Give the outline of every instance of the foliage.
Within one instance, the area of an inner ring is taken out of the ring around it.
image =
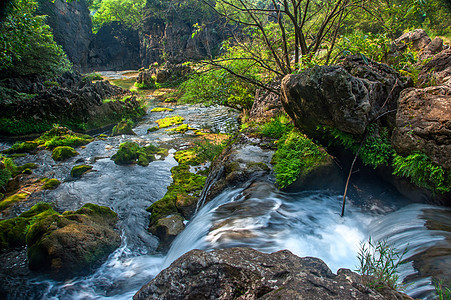
[[[184,118],[179,116],[171,116],[173,117],[168,117],[154,121],[158,124],[159,128],[164,128],[169,127],[175,125],[181,125],[184,120]]]
[[[393,159],[394,175],[396,175],[409,178],[411,182],[418,186],[423,187],[436,192],[443,193],[451,191],[451,174],[448,170],[444,170],[441,166],[434,164],[427,155],[422,153],[414,153],[406,157],[395,154]]]
[[[49,26],[45,24],[45,16],[34,16],[38,3],[34,0],[13,0],[7,7],[7,14],[0,24],[0,69],[15,75],[42,75],[50,77],[54,77],[59,75],[70,69],[71,65],[61,47],[54,42],[52,32]]]
[[[289,118],[284,114],[281,115],[275,118],[271,118],[269,122],[263,124],[259,127],[259,131],[262,135],[270,138],[279,139],[286,133],[292,130],[293,129],[293,125],[294,124],[290,123],[290,118]]]
[[[434,283],[436,293],[439,300],[447,300],[451,299],[451,288],[446,286],[444,286],[443,280],[438,280],[440,281],[435,281],[435,285]]]
[[[407,251],[407,248],[402,252],[400,252],[396,249],[392,247],[385,241],[378,241],[375,245],[370,238],[367,243],[362,244],[358,255],[359,265],[357,271],[362,275],[363,275],[367,285],[376,288],[383,288],[384,286],[388,286],[394,289],[398,289],[398,279],[399,277],[397,269],[403,263],[402,260]]]
[[[146,4],[146,0],[94,0],[90,6],[92,13],[93,32],[97,33],[100,28],[104,25],[114,21],[118,21],[123,25],[130,28],[137,29],[143,22]]]
[[[294,129],[289,132],[284,134],[279,141],[277,149],[273,156],[274,170],[276,174],[276,181],[279,187],[283,188],[287,187],[295,181],[300,175],[307,174],[310,170],[323,162],[329,155],[312,141],[295,129]]]
[[[253,95],[256,89],[252,85],[241,80],[222,69],[212,69],[202,73],[195,73],[190,76],[189,79],[181,84],[180,89],[183,94],[180,98],[179,101],[183,103],[201,103],[205,105],[225,105],[239,110],[250,109],[253,103]]]
[[[226,140],[222,141],[223,142],[215,141],[213,142],[207,139],[202,139],[204,140],[194,143],[196,144],[196,148],[195,150],[200,161],[212,161],[223,151],[226,146]]]
[[[150,83],[141,83],[135,82],[134,85],[137,89],[156,89],[160,87],[158,85],[153,78],[148,82]]]
[[[86,74],[83,78],[83,80],[86,80],[87,79],[91,81],[98,80],[103,80],[103,78],[100,74],[96,72],[91,72],[93,73]]]
[[[52,129],[52,124],[45,122],[41,122],[29,119],[20,119],[18,120],[14,118],[0,118],[0,134],[13,135],[21,135],[30,133],[35,132],[41,132]]]

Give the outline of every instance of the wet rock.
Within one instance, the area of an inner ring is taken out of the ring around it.
[[[28,252],[29,266],[31,270],[50,271],[53,276],[58,277],[69,278],[77,274],[86,273],[94,266],[99,266],[102,262],[106,260],[107,256],[120,245],[120,235],[112,229],[117,221],[117,214],[107,207],[91,204],[87,204],[75,212],[71,211],[65,212],[61,215],[54,213],[35,222],[29,229],[26,236],[27,243],[29,246]]]
[[[199,201],[205,203],[211,200],[225,189],[229,187],[239,186],[253,180],[266,177],[270,174],[271,168],[271,161],[274,151],[260,148],[258,145],[261,141],[258,139],[252,139],[244,134],[240,133],[236,138],[234,143],[227,147],[217,159],[213,162],[204,188]]]
[[[170,215],[159,219],[158,220],[155,225],[149,228],[149,231],[153,234],[159,237],[160,241],[159,248],[160,250],[167,251],[175,237],[182,232],[185,227],[183,222],[184,218],[179,215]]]
[[[431,158],[433,162],[447,169],[451,169],[451,104],[450,100],[451,94],[451,90],[449,86],[435,86],[422,89],[407,89],[402,92],[400,97],[396,120],[396,125],[392,137],[392,145],[398,153],[405,156],[417,151],[427,154]]]
[[[281,86],[282,95],[281,99],[285,110],[294,121],[297,127],[310,134],[314,134],[318,126],[329,126],[351,134],[362,135],[370,121],[375,119],[379,115],[396,107],[396,99],[404,86],[399,75],[393,70],[386,66],[371,61],[367,63],[361,58],[353,56],[345,59],[340,66],[315,66],[298,75],[289,75],[283,78]],[[388,123],[394,122],[387,115],[384,121]]]
[[[208,252],[193,249],[178,259],[168,268],[164,270],[135,294],[133,300],[150,299],[412,299],[406,295],[386,289],[381,290],[387,294],[368,288],[362,284],[362,277],[346,269],[340,269],[336,275],[332,273],[325,263],[319,259],[310,257],[300,258],[285,250],[269,254],[265,254],[249,248],[230,248]]]

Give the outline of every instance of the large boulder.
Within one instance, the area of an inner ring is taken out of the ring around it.
[[[120,244],[121,239],[118,233],[114,231],[114,227],[118,219],[117,214],[109,208],[92,204],[86,204],[80,209],[74,212],[70,211],[65,212],[61,215],[54,213],[49,213],[46,217],[42,217],[29,227],[26,239],[29,246],[28,252],[29,266],[31,270],[35,270],[50,271],[55,277],[64,278],[69,278],[75,275],[87,273],[93,267],[98,266],[105,261],[109,254],[115,250]]]
[[[399,74],[387,66],[370,61],[366,61],[360,57],[353,56],[345,59],[340,66],[316,66],[296,75],[288,75],[282,79],[281,89],[282,95],[281,99],[285,110],[294,121],[297,127],[308,133],[314,133],[318,126],[329,126],[351,134],[362,135],[370,121],[387,112],[396,108],[396,100],[404,85]],[[389,113],[383,118],[386,123],[393,123]]]
[[[178,259],[168,268],[164,270],[135,294],[133,300],[156,299],[224,299],[351,299],[412,299],[406,295],[389,289],[374,290],[362,285],[362,277],[345,268],[338,270],[337,275],[333,274],[324,262],[319,259],[310,257],[299,258],[287,250],[267,254],[248,248],[231,248],[209,252],[194,250],[190,251]]]
[[[397,114],[396,127],[392,136],[392,144],[398,153],[404,155],[408,155],[415,151],[418,151],[426,154],[437,164],[449,169],[451,169],[451,89],[443,86],[436,86],[423,89],[408,89],[403,92],[399,100],[399,106]]]
[[[418,81],[417,85],[421,87],[426,86],[437,85],[441,85],[448,84],[448,86],[451,86],[451,47],[435,55],[432,59],[424,64],[420,72],[418,77]]]

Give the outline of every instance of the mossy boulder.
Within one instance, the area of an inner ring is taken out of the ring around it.
[[[157,120],[155,122],[158,124],[159,128],[164,128],[169,127],[175,125],[179,125],[183,123],[184,119],[183,117],[177,116],[171,116],[173,117],[169,117]]]
[[[171,133],[185,133],[189,130],[196,130],[195,128],[191,127],[187,124],[183,124],[174,128],[169,129],[165,130]]]
[[[173,110],[173,109],[165,107],[156,107],[152,109],[151,112],[172,112]]]
[[[89,171],[93,168],[93,166],[85,165],[80,165],[78,166],[74,166],[71,171],[71,176],[75,178],[79,178],[80,177],[84,174]]]
[[[151,127],[147,129],[147,133],[149,133],[154,132],[159,130],[159,127],[158,126],[154,126],[152,127]]]
[[[78,152],[74,150],[75,149],[69,146],[60,146],[53,149],[52,154],[52,158],[56,161],[60,161],[65,160],[71,157],[73,157],[79,154]]]
[[[60,215],[60,214],[49,212],[44,216],[41,217],[30,226],[26,235],[26,241],[29,246],[28,252],[29,266],[31,270],[36,270],[49,271],[55,276],[59,278],[66,278],[85,273],[102,263],[108,256],[113,251],[120,245],[120,236],[113,229],[117,221],[117,214],[107,207],[91,204],[87,204],[77,211],[67,211]]]
[[[136,135],[134,131],[133,130],[134,123],[133,121],[128,119],[129,120],[123,120],[113,127],[112,134],[112,136],[123,135]]]
[[[53,189],[57,188],[60,184],[61,183],[58,179],[52,178],[54,179],[44,179],[44,182],[46,182],[42,185],[42,189]]]
[[[176,213],[175,215],[170,215],[159,219],[156,224],[152,228],[150,232],[160,238],[160,242],[159,247],[160,250],[165,250],[169,249],[170,245],[177,235],[181,233],[185,227],[184,222],[183,224],[184,218]]]
[[[138,144],[134,142],[126,142],[121,144],[117,153],[113,155],[111,159],[117,164],[120,165],[136,164],[143,166],[147,166],[150,162],[155,160],[154,154],[158,154],[163,156],[167,152],[166,149],[159,148],[153,145],[142,147]]]
[[[15,203],[19,202],[27,198],[29,194],[25,193],[17,193],[6,198],[0,202],[0,211],[1,211],[9,207]]]

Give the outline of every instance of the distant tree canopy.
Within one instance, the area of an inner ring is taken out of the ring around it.
[[[35,13],[38,3],[34,0],[12,0],[6,8],[6,13],[0,25],[0,69],[4,74],[25,75],[42,75],[50,77],[57,76],[70,69],[71,65],[61,47],[55,43],[51,29],[45,22],[45,16],[36,16]]]
[[[129,28],[138,29],[142,25],[145,13],[146,0],[93,0],[90,4],[90,9],[93,13],[92,17],[93,25],[93,32],[95,33],[104,25],[116,21]]]

